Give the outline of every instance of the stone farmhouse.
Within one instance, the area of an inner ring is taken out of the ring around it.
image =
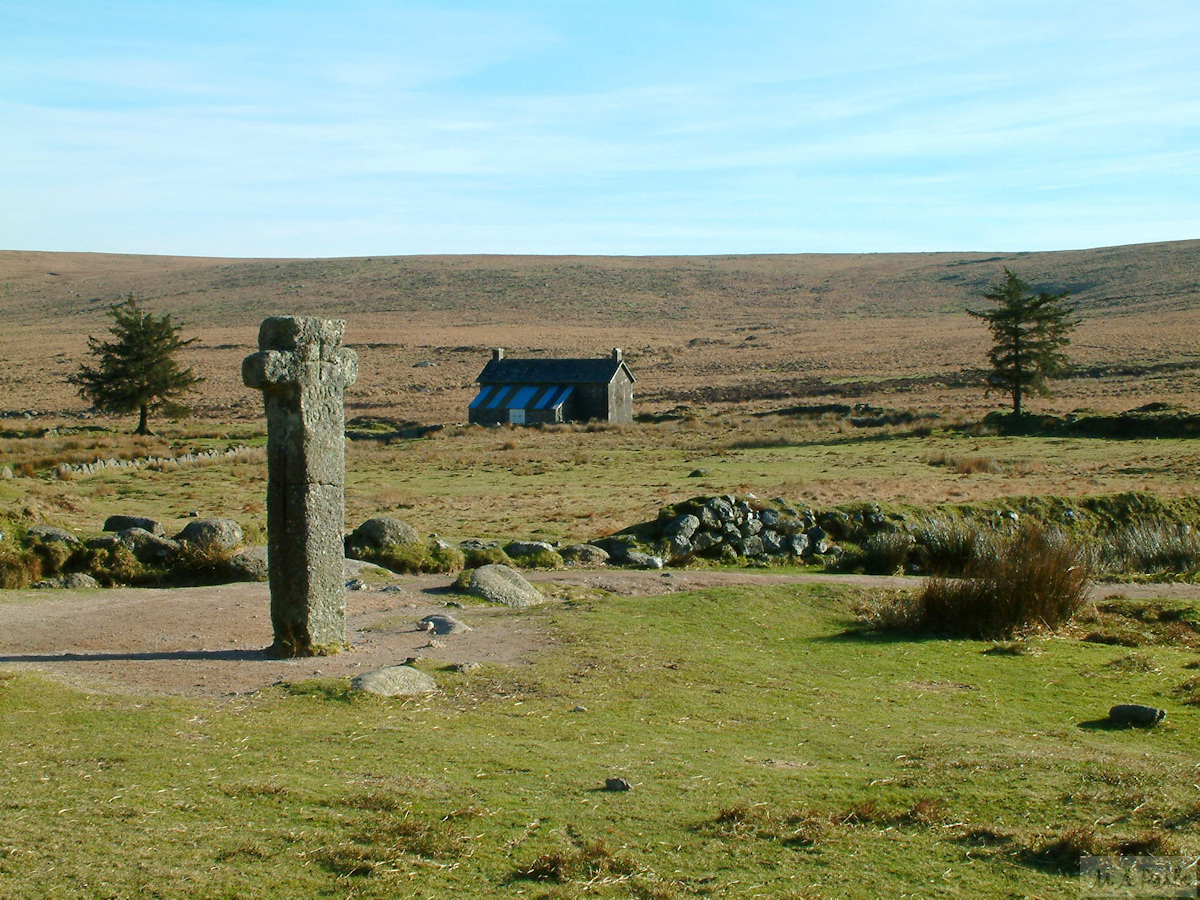
[[[481,388],[469,407],[468,421],[473,424],[527,424],[596,421],[629,424],[633,419],[633,384],[635,380],[618,347],[607,357],[595,359],[505,359],[504,349],[495,349],[491,360],[476,379]]]

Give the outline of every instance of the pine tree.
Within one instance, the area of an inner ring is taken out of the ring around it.
[[[97,410],[121,414],[138,411],[140,420],[135,434],[150,434],[148,423],[150,411],[166,411],[175,415],[188,410],[178,399],[204,379],[193,374],[192,368],[182,369],[174,357],[176,352],[194,342],[197,338],[181,339],[182,325],[175,325],[168,314],[158,317],[143,311],[139,300],[131,292],[124,301],[111,307],[114,325],[110,330],[113,340],[103,341],[89,336],[89,348],[96,361],[95,368],[84,365],[68,379]]]
[[[1067,301],[1068,294],[1033,293],[1029,285],[1005,268],[1005,280],[982,295],[998,305],[993,309],[984,312],[968,310],[969,314],[986,321],[995,341],[988,355],[992,368],[988,380],[990,385],[1003,390],[1011,396],[1014,415],[1019,417],[1023,411],[1023,399],[1029,391],[1044,397],[1050,395],[1046,379],[1067,371],[1068,363],[1064,349],[1070,342],[1070,333],[1078,321],[1072,307]]]

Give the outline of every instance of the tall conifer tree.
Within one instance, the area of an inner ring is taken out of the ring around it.
[[[181,368],[175,357],[176,352],[197,340],[181,338],[182,326],[173,323],[169,314],[157,317],[143,311],[139,300],[131,292],[124,301],[112,307],[113,325],[110,332],[114,339],[105,342],[89,336],[89,347],[96,360],[95,367],[84,365],[68,379],[97,410],[121,414],[139,412],[139,422],[135,434],[150,434],[148,422],[151,411],[166,411],[175,415],[188,409],[179,399],[203,379],[193,374],[192,368]]]
[[[988,384],[1010,394],[1014,416],[1022,415],[1024,397],[1030,392],[1048,397],[1047,379],[1066,371],[1068,363],[1064,349],[1070,342],[1070,333],[1078,321],[1072,307],[1067,300],[1068,294],[1033,293],[1029,285],[1006,268],[1004,281],[985,292],[983,297],[996,303],[996,308],[985,311],[968,310],[969,314],[985,321],[993,336],[993,345],[988,355],[992,368]]]

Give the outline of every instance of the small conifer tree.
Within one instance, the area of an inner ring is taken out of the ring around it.
[[[169,314],[157,317],[142,310],[139,299],[131,292],[123,302],[113,306],[110,312],[114,320],[111,330],[112,340],[104,341],[89,336],[89,347],[96,362],[95,367],[84,365],[68,379],[97,410],[121,414],[138,411],[140,419],[135,434],[150,434],[148,422],[151,411],[165,411],[171,414],[182,414],[188,409],[179,399],[203,379],[193,374],[192,368],[181,368],[175,357],[177,351],[193,343],[197,338],[186,339],[181,338],[182,326],[173,323]]]
[[[985,321],[993,335],[993,345],[988,355],[992,368],[989,378],[989,385],[1000,389],[1011,396],[1014,416],[1022,416],[1024,396],[1031,392],[1043,396],[1049,395],[1046,379],[1062,373],[1069,367],[1064,349],[1070,342],[1070,333],[1077,323],[1074,311],[1067,300],[1068,294],[1033,293],[1029,285],[1005,268],[1005,280],[984,293],[985,298],[996,303],[996,308],[985,311],[968,310],[969,314]]]

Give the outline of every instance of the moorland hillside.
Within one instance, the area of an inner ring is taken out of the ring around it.
[[[826,254],[680,257],[418,256],[293,260],[223,259],[18,251],[0,251],[0,383],[8,408],[71,413],[84,408],[63,381],[86,354],[86,337],[106,331],[108,307],[129,291],[150,299],[153,310],[169,312],[200,338],[192,362],[208,380],[199,408],[218,415],[251,415],[259,404],[239,385],[238,362],[254,343],[258,322],[268,314],[300,314],[347,318],[347,339],[361,354],[364,376],[348,397],[352,406],[375,415],[451,422],[463,407],[490,345],[549,355],[591,355],[622,345],[637,368],[641,402],[654,406],[871,393],[870,385],[917,394],[913,402],[948,402],[945,392],[977,384],[987,331],[964,311],[981,305],[980,294],[1009,267],[1039,290],[1069,291],[1083,319],[1072,353],[1092,382],[1083,393],[1066,391],[1062,402],[1119,405],[1143,397],[1179,401],[1195,393],[1192,376],[1200,362],[1195,336],[1200,319],[1200,244],[1199,240],[1072,251],[1016,253]],[[847,381],[868,385],[847,392]]]

